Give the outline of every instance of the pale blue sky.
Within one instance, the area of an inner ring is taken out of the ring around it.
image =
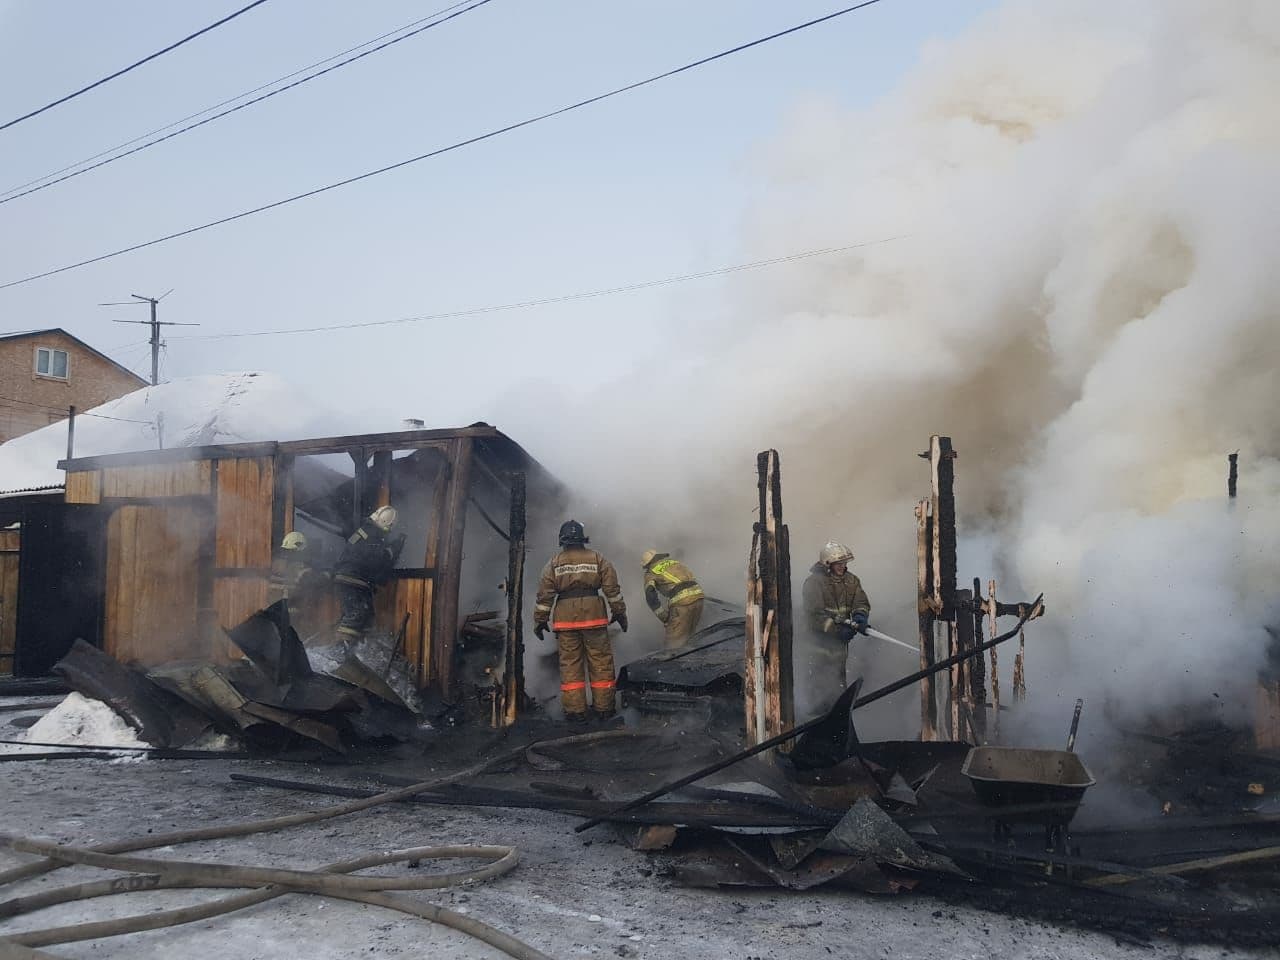
[[[483,351],[492,376],[525,370],[552,377],[569,362],[598,384],[647,353],[649,320],[673,310],[714,310],[719,280],[459,321],[295,337],[180,342],[179,335],[387,319],[604,287],[790,252],[744,243],[741,226],[762,184],[758,160],[796,106],[817,96],[855,108],[873,103],[901,80],[928,41],[958,32],[995,0],[887,0],[873,7],[600,105],[284,209],[0,293],[0,330],[60,325],[146,372],[145,328],[111,324],[112,317],[142,319],[144,311],[97,308],[97,302],[176,290],[162,307],[163,318],[201,323],[199,330],[172,328],[164,375],[271,368],[330,395],[347,371],[375,372],[374,403],[440,424],[489,416],[486,392],[456,360],[458,347]],[[0,282],[98,254],[386,164],[675,66],[841,7],[839,0],[496,0],[479,10],[269,101],[101,170],[0,207]],[[237,20],[118,80],[0,134],[0,190],[21,183],[444,7],[446,0],[272,0]],[[157,49],[243,5],[238,1],[8,0],[0,3],[0,117],[7,121]]]

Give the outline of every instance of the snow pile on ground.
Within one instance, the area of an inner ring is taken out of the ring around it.
[[[319,437],[397,428],[384,420],[318,403],[290,381],[273,374],[249,372],[191,377],[139,390],[76,416],[74,455],[82,457],[149,449]],[[64,420],[0,445],[0,490],[62,484],[64,477],[56,465],[66,454],[67,425]]]
[[[33,744],[53,744],[125,747],[148,747],[122,719],[108,705],[72,692],[56,707],[46,714],[26,732],[24,739]],[[40,747],[24,748],[9,745],[11,752],[38,752]]]

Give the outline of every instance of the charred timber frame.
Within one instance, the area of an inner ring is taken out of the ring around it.
[[[508,604],[506,622],[505,660],[504,664],[502,726],[511,726],[524,706],[524,657],[523,624],[522,620],[526,522],[526,478],[523,472],[512,474],[510,512],[508,529],[509,535],[508,574],[506,583]]]
[[[442,694],[448,700],[454,700],[453,650],[458,630],[459,593],[461,586],[462,552],[466,518],[466,508],[473,464],[473,445],[471,437],[459,437],[450,440],[447,456],[451,475],[440,525],[441,540],[438,553],[442,562],[437,564],[437,588],[433,599],[431,641],[432,672]]]
[[[792,728],[794,724],[793,675],[793,633],[789,531],[783,523],[779,458],[776,449],[757,454],[759,521],[755,524],[747,578],[746,677],[744,701],[748,744],[757,744]]]
[[[996,581],[989,581],[989,597],[982,597],[981,580],[975,577],[972,589],[958,589],[957,538],[954,460],[958,457],[949,437],[932,435],[928,451],[918,456],[930,462],[931,496],[916,503],[917,539],[918,638],[922,671],[938,661],[937,640],[938,624],[945,624],[948,658],[967,653],[983,642],[985,616],[990,618],[992,636],[997,634],[996,618],[1010,615],[1032,619],[1044,614],[1043,603],[1032,609],[1026,603],[1008,604],[996,602]],[[932,677],[921,682],[921,740],[951,740],[980,744],[988,742],[987,711],[987,667],[980,657],[968,657],[952,666],[945,694],[946,710],[941,709],[939,693]],[[992,648],[990,680],[997,712],[1000,704],[997,656]],[[1016,700],[1021,671],[1021,651],[1014,684]],[[991,725],[999,738],[998,715]]]

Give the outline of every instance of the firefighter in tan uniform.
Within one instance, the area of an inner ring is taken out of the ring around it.
[[[599,553],[587,547],[588,539],[581,523],[571,520],[561,526],[559,536],[560,550],[547,564],[541,573],[534,611],[534,631],[541,641],[549,625],[556,634],[559,650],[562,704],[566,720],[583,723],[587,715],[586,688],[589,677],[594,715],[599,719],[608,719],[615,714],[615,679],[613,655],[607,629],[610,623],[617,622],[625,633],[628,626],[625,604],[614,565]]]
[[[305,535],[299,531],[291,531],[285,535],[272,560],[268,589],[268,604],[286,599],[290,620],[300,633],[305,636],[320,600],[328,586],[328,578],[324,573],[314,568]]]
[[[809,684],[813,700],[811,708],[815,713],[827,712],[847,686],[847,665],[850,641],[868,626],[870,603],[858,577],[848,570],[848,562],[853,559],[852,551],[840,542],[828,541],[820,551],[819,561],[813,567],[802,588],[803,607],[808,628],[804,652]],[[859,673],[867,666],[854,658]]]
[[[642,563],[645,573],[645,595],[647,605],[664,625],[666,648],[681,647],[695,631],[702,616],[705,596],[691,569],[668,554],[651,549],[642,554]]]

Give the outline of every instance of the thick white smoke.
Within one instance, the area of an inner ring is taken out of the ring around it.
[[[1264,0],[1209,4],[1194,0],[1039,0],[1008,5],[958,41],[932,48],[904,88],[869,112],[851,113],[822,102],[803,104],[764,160],[759,205],[751,213],[746,254],[759,255],[892,237],[897,239],[739,279],[723,319],[676,316],[668,328],[675,358],[600,396],[548,465],[583,488],[584,519],[597,517],[597,539],[627,569],[644,545],[680,548],[716,591],[739,597],[752,516],[755,450],[779,447],[798,578],[828,536],[851,541],[881,628],[908,639],[914,635],[914,501],[928,492],[927,469],[916,457],[932,432],[952,435],[958,452],[962,578],[996,576],[1005,600],[1046,592],[1051,615],[1029,633],[1032,698],[1101,696],[1132,715],[1218,695],[1237,719],[1248,709],[1268,623],[1276,623],[1280,558],[1280,142],[1280,5]],[[1226,454],[1240,450],[1240,499],[1226,503]],[[911,667],[892,661],[887,677]]]

